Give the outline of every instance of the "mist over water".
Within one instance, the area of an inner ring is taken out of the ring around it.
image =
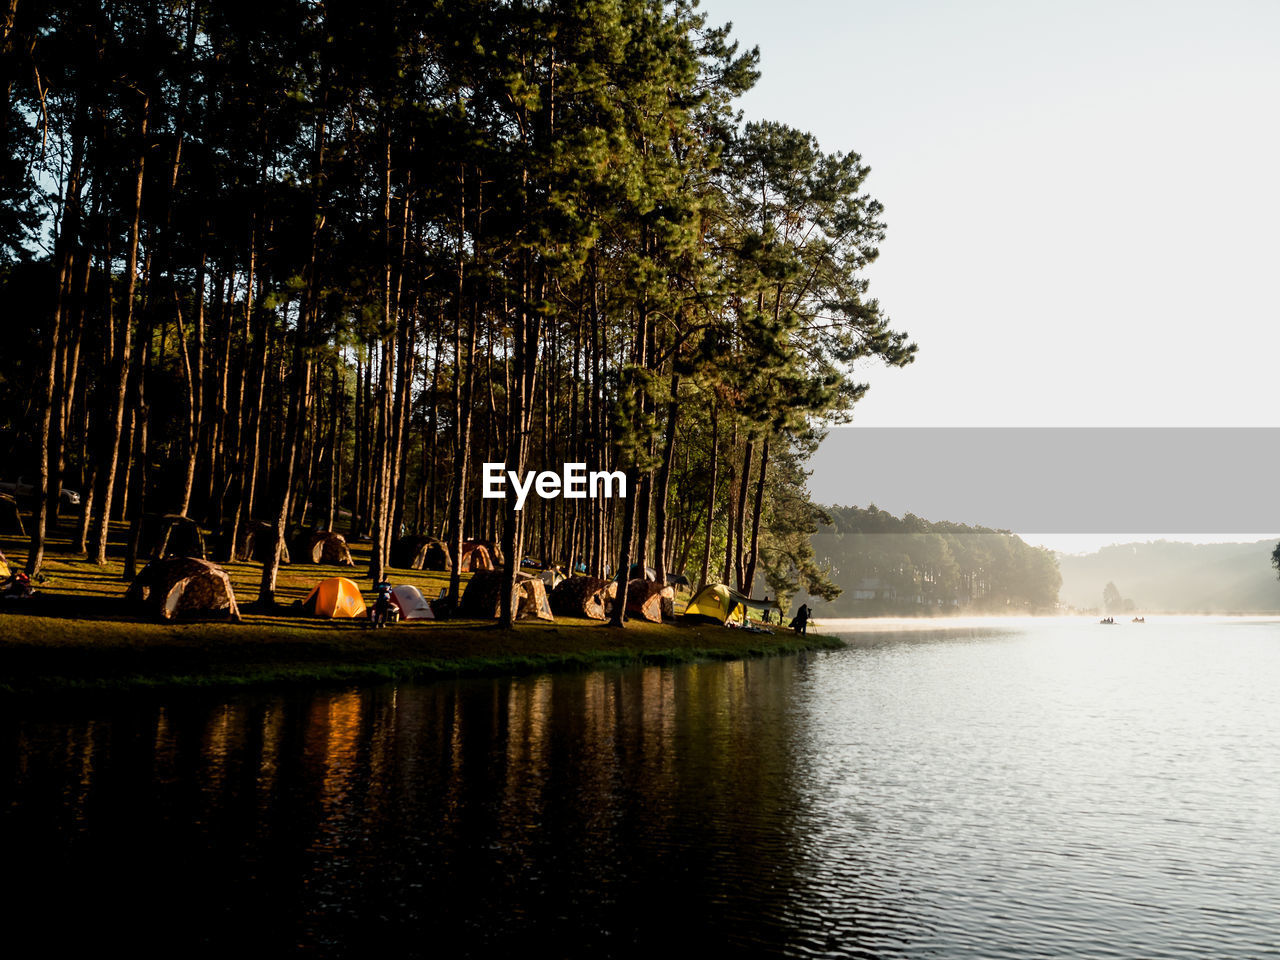
[[[6,852],[5,903],[63,947],[129,943],[142,952],[181,948],[200,953],[239,947],[351,957],[394,946],[407,953],[494,956],[541,947],[561,956],[649,956],[674,949],[782,956],[917,957],[1280,957],[1280,823],[1280,621],[1188,618],[1104,627],[1091,620],[952,620],[942,630],[860,621],[848,651],[764,661],[234,698],[185,696],[142,704],[30,707],[0,715],[0,842]]]

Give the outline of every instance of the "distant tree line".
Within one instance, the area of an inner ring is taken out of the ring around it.
[[[214,529],[228,554],[251,519],[274,525],[277,561],[264,564],[260,601],[273,602],[280,546],[294,527],[334,528],[373,542],[372,577],[381,577],[394,538],[407,531],[444,538],[457,560],[465,537],[502,543],[509,591],[524,554],[601,573],[640,563],[751,587],[762,572],[774,592],[830,590],[809,543],[821,513],[805,495],[803,463],[820,436],[813,423],[840,421],[866,389],[849,375],[860,358],[905,365],[916,348],[890,326],[862,276],[884,234],[881,206],[862,189],[868,169],[856,154],[824,153],[811,137],[777,122],[742,124],[731,103],[757,79],[756,59],[684,1],[456,2],[266,0],[250,6],[198,0],[7,0],[0,43],[0,278],[6,320],[0,374],[0,455],[6,472],[25,474],[36,488],[29,571],[40,569],[48,529],[71,523],[79,550],[105,563],[108,520],[174,511]],[[620,510],[607,500],[481,500],[479,469],[488,460],[521,472],[571,462],[627,471],[630,495]],[[62,487],[82,492],[77,516],[58,518]]]
[[[848,506],[828,508],[828,518],[815,541],[819,561],[828,566],[830,579],[841,591],[839,600],[821,612],[834,616],[974,612],[1048,612],[1055,608],[1062,580],[1054,554],[1047,549],[1030,546],[1010,532],[956,523],[928,521],[909,513],[899,518],[872,505],[866,508]]]

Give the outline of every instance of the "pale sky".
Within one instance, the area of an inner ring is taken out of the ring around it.
[[[886,206],[888,237],[871,272],[872,290],[895,323],[921,345],[917,361],[903,370],[866,369],[872,389],[856,411],[855,424],[877,426],[1277,426],[1274,380],[1280,355],[1280,301],[1273,286],[1280,261],[1280,2],[1186,2],[983,0],[961,3],[932,0],[703,0],[711,22],[732,21],[741,44],[760,46],[762,77],[741,104],[747,117],[782,121],[815,134],[826,151],[857,151],[873,169],[866,188]]]

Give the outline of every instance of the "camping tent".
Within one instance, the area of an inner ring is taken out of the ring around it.
[[[627,615],[638,616],[652,622],[662,622],[664,610],[671,611],[671,605],[663,602],[673,600],[673,589],[668,586],[661,586],[652,581],[636,579],[627,583]]]
[[[759,613],[775,610],[780,611],[780,606],[776,601],[766,600],[753,600],[721,583],[716,583],[707,586],[696,594],[687,607],[684,613],[684,617],[710,619],[720,623],[741,624],[744,614],[753,611]]]
[[[315,586],[302,605],[304,611],[315,616],[338,618],[357,618],[365,615],[366,608],[358,586],[349,579],[338,577],[322,580]]]
[[[355,566],[345,539],[341,534],[329,531],[317,531],[310,536],[307,542],[306,559],[316,564]]]
[[[566,579],[563,573],[555,567],[546,569],[536,577],[541,580],[548,591],[552,591],[561,582]]]
[[[688,578],[682,574],[668,572],[666,575],[666,582],[668,586],[688,586],[689,582]],[[657,581],[657,572],[652,566],[645,566],[645,572],[644,579],[650,581]],[[640,575],[640,566],[637,562],[630,566],[630,579],[638,579]]]
[[[12,573],[2,552],[0,552],[0,580],[7,580],[12,574]]]
[[[255,521],[242,528],[238,536],[239,541],[236,551],[236,559],[243,562],[252,561],[262,563],[270,562],[276,533],[274,525],[265,522]],[[286,564],[290,563],[290,557],[287,545],[282,543],[280,562]]]
[[[452,565],[447,546],[441,541],[433,538],[420,536],[411,536],[397,539],[392,552],[392,565],[404,569],[425,569],[450,572]]]
[[[483,542],[469,541],[464,541],[462,548],[462,558],[460,570],[464,572],[468,571],[475,572],[494,571],[495,565],[490,550]]]
[[[484,547],[495,569],[500,568],[504,566],[504,556],[501,547],[496,541],[488,539],[475,539],[473,540],[464,541],[464,554],[469,547],[477,546]]]
[[[558,615],[589,618],[599,620],[606,620],[606,590],[611,584],[603,579],[585,576],[575,576],[560,581],[552,591],[550,599],[552,610]]]
[[[239,622],[240,616],[230,580],[224,570],[209,561],[186,557],[170,557],[151,561],[137,576],[126,593],[126,600],[141,606],[148,612],[164,620],[225,618]]]
[[[138,556],[146,558],[158,558],[178,556],[206,559],[207,551],[203,535],[195,521],[188,517],[171,514],[146,514],[135,521],[136,531],[138,546]]]
[[[409,584],[402,584],[393,588],[391,598],[393,603],[398,608],[400,620],[435,619],[431,606],[425,599],[417,587]]]
[[[549,603],[546,585],[541,579],[531,578],[520,582],[516,585],[520,594],[517,603],[516,619],[524,619],[535,618],[554,621],[554,616]]]
[[[475,574],[468,583],[461,602],[461,612],[463,616],[482,618],[496,618],[500,615],[501,593],[503,574],[499,571],[482,571]],[[532,578],[517,582],[513,597],[516,619],[540,618],[550,620],[554,619],[542,581]]]

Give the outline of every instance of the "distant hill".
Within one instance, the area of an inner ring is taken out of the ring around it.
[[[1062,581],[1059,597],[1064,604],[1083,609],[1101,609],[1103,590],[1108,582],[1114,582],[1123,597],[1133,601],[1136,611],[1176,613],[1280,613],[1280,583],[1271,564],[1271,553],[1277,544],[1271,540],[1248,543],[1193,544],[1165,540],[1109,546],[1089,556],[1058,555]]]

